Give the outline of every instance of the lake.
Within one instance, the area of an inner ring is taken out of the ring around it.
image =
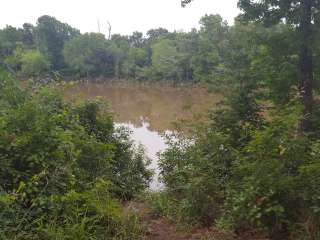
[[[124,83],[102,83],[94,82],[92,83],[78,83],[67,89],[67,95],[90,99],[98,97],[109,102],[112,109],[115,115],[115,121],[117,126],[124,126],[130,129],[132,133],[131,137],[136,143],[140,143],[145,147],[147,156],[152,160],[150,167],[155,171],[155,175],[150,187],[151,190],[159,190],[162,186],[158,178],[159,172],[157,161],[157,152],[165,150],[166,145],[162,135],[174,130],[174,123],[180,120],[205,119],[208,111],[222,98],[216,94],[209,93],[206,88],[193,86],[182,86],[176,87],[164,85],[148,85]]]

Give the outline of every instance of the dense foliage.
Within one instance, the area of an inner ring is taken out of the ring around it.
[[[216,82],[220,76],[225,85],[229,80],[234,84],[224,102],[210,114],[210,123],[187,126],[189,130],[187,137],[179,132],[167,137],[169,148],[160,155],[162,178],[167,188],[162,192],[152,196],[151,201],[156,211],[181,222],[197,223],[201,222],[206,225],[215,225],[236,235],[249,231],[267,235],[270,239],[320,239],[320,215],[319,188],[320,184],[319,151],[319,102],[311,96],[317,93],[319,75],[317,37],[317,21],[319,6],[316,1],[254,1],[240,0],[239,5],[244,12],[236,21],[235,25],[227,29],[227,42],[219,42],[214,48],[217,52],[213,57],[222,59],[222,65],[211,64],[208,69],[215,75],[212,79]],[[224,32],[221,28],[210,40],[212,44]],[[206,66],[211,61],[203,62],[202,67]],[[184,6],[192,1],[182,1]],[[224,43],[228,48],[222,48]]]
[[[319,140],[304,134],[299,134],[297,128],[303,107],[296,103],[292,103],[280,109],[272,109],[272,118],[264,119],[254,100],[246,98],[241,91],[229,102],[210,116],[211,122],[205,125],[192,127],[189,139],[177,134],[168,137],[169,148],[160,156],[160,162],[163,180],[167,189],[152,201],[158,211],[168,215],[174,219],[182,222],[197,223],[201,222],[209,226],[215,223],[222,229],[239,233],[247,231],[263,232],[273,239],[285,239],[289,236],[294,239],[318,239],[320,235],[319,192],[320,179],[319,158]]]
[[[292,27],[283,23],[270,28],[257,24],[243,24],[236,20],[234,25],[230,26],[218,15],[204,15],[200,20],[200,30],[194,29],[188,32],[171,32],[162,28],[149,30],[145,36],[138,31],[129,36],[114,34],[107,40],[103,34],[95,33],[87,33],[83,34],[69,26],[49,16],[40,17],[36,26],[29,24],[24,24],[22,29],[8,26],[0,31],[0,57],[2,62],[24,79],[32,77],[36,78],[33,74],[40,74],[44,76],[55,76],[58,72],[62,77],[75,79],[84,78],[91,79],[99,77],[110,79],[131,79],[143,81],[169,81],[177,83],[207,83],[213,88],[221,90],[240,84],[244,81],[262,81],[274,91],[278,91],[278,95],[273,95],[280,100],[286,99],[290,88],[298,83],[293,80],[298,73],[296,69],[298,52],[297,39]]]
[[[121,201],[130,199],[147,187],[151,174],[146,168],[146,160],[143,150],[135,147],[129,139],[127,131],[114,128],[112,117],[106,107],[101,102],[91,101],[76,105],[65,102],[61,95],[47,87],[41,87],[31,91],[27,86],[22,87],[2,70],[0,86],[0,104],[1,108],[0,119],[0,160],[1,164],[0,175],[0,239],[133,239],[139,238],[141,231],[137,225],[137,220],[135,216],[127,216],[122,212]]]
[[[288,0],[268,1],[239,0],[239,6],[243,12],[231,27],[218,15],[206,15],[201,18],[199,30],[193,29],[189,32],[171,32],[162,28],[149,30],[146,36],[136,31],[130,36],[112,35],[107,39],[100,33],[83,33],[49,16],[40,17],[36,26],[25,24],[19,29],[8,26],[0,31],[0,64],[17,77],[38,80],[59,76],[92,79],[98,77],[145,81],[169,80],[175,83],[204,83],[213,89],[223,91],[225,98],[221,105],[209,114],[209,122],[184,126],[182,131],[167,137],[169,147],[159,157],[162,181],[166,184],[164,191],[151,196],[151,201],[157,213],[166,215],[177,221],[210,226],[215,225],[234,234],[251,231],[266,235],[272,239],[298,239],[315,240],[320,238],[320,135],[318,94],[320,67],[318,35],[320,5],[316,0],[292,1]],[[143,150],[134,148],[125,132],[115,129],[109,112],[98,102],[92,101],[78,105],[66,104],[57,93],[42,87],[31,91],[26,87],[22,88],[2,72],[0,90],[0,183],[0,232],[2,239],[64,239],[135,239],[140,232],[132,222],[135,216],[128,218],[121,214],[120,201],[130,199],[147,186],[150,174],[145,167]],[[193,0],[182,0],[183,7]]]

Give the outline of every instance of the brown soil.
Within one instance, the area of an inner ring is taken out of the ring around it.
[[[146,203],[136,202],[129,202],[126,207],[127,210],[135,212],[139,215],[146,233],[144,239],[145,240],[234,240],[237,238],[230,237],[218,232],[214,229],[210,228],[188,228],[179,229],[176,225],[165,218],[154,215],[151,210]]]
[[[128,211],[133,212],[138,214],[141,220],[142,225],[145,230],[145,236],[143,240],[267,240],[269,239],[257,233],[249,232],[245,232],[240,235],[242,236],[234,236],[231,234],[222,233],[213,227],[209,228],[199,227],[180,228],[169,220],[167,218],[155,215],[147,204],[142,202],[130,202],[126,204],[125,209]]]

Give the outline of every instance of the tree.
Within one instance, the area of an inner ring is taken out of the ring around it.
[[[206,15],[200,19],[201,28],[199,34],[199,48],[197,54],[195,54],[193,58],[193,62],[194,76],[196,81],[211,83],[215,81],[216,84],[218,79],[219,81],[223,60],[223,51],[225,48],[227,38],[226,38],[229,28],[227,24],[220,15]]]
[[[178,53],[176,48],[174,45],[173,41],[168,39],[164,39],[160,40],[151,46],[152,50],[152,67],[156,76],[156,78],[162,78],[166,80],[169,79],[176,79],[177,77],[177,61]]]
[[[22,34],[23,32],[22,40],[25,45],[30,46],[34,46],[35,42],[35,28],[32,24],[28,23],[24,23],[23,25]]]
[[[130,45],[128,37],[119,35],[120,34],[113,34],[111,38],[111,43],[108,49],[113,55],[114,59],[114,64],[115,74],[114,72],[115,77],[119,79],[122,75],[123,71],[123,65],[126,58],[128,54],[130,47]]]
[[[268,26],[280,23],[285,23],[294,27],[298,34],[299,48],[299,61],[298,65],[299,71],[299,91],[304,108],[303,115],[299,125],[299,128],[302,133],[311,129],[311,121],[314,101],[313,96],[314,85],[313,80],[314,71],[313,66],[313,54],[314,50],[313,43],[315,35],[315,28],[318,24],[320,19],[320,3],[316,0],[277,0],[279,1],[267,0],[256,1],[250,0],[239,0],[238,5],[243,12],[240,18],[245,21],[262,22]],[[183,7],[194,0],[180,0]]]
[[[35,50],[30,50],[28,51],[22,55],[21,62],[21,69],[23,76],[28,77],[37,77],[42,75],[47,72],[50,68],[50,64],[48,61],[39,51]]]
[[[129,42],[131,47],[143,47],[145,40],[143,36],[143,33],[136,31],[129,37]]]
[[[51,63],[54,70],[61,70],[65,65],[62,54],[62,50],[65,42],[66,42],[79,35],[80,35],[79,30],[73,28],[67,24],[59,21],[53,17],[46,15],[38,18],[36,31],[37,35],[37,46],[41,53],[47,57]]]
[[[22,32],[18,29],[14,27],[10,26],[6,26],[6,28],[2,29],[0,32],[0,56],[5,57],[12,54],[18,44],[22,42]]]
[[[128,55],[125,62],[124,63],[124,72],[127,78],[137,78],[142,69],[147,65],[148,59],[148,54],[145,48],[130,48]]]
[[[114,58],[111,51],[107,51],[108,45],[107,41],[103,35],[98,33],[87,33],[71,40],[65,44],[63,51],[63,55],[68,65],[72,70],[80,75],[80,76],[93,77],[101,75],[105,76],[109,76],[113,75],[114,69]]]
[[[151,29],[147,32],[148,40],[150,41],[154,41],[169,34],[169,31],[166,29],[162,28],[159,28],[155,29]]]
[[[303,115],[304,115],[300,122],[299,130],[303,131],[307,131],[311,129],[311,119],[313,107],[313,59],[313,49],[312,44],[314,33],[313,29],[316,25],[314,20],[319,19],[319,14],[320,6],[317,0],[303,0],[299,1],[293,0],[267,1],[268,0],[258,1],[240,0],[238,4],[239,8],[245,12],[241,16],[243,20],[248,21],[263,22],[264,24],[271,25],[283,22],[294,26],[299,35],[299,63],[298,65],[300,73],[299,80],[299,91],[304,108]]]
[[[199,35],[197,30],[192,28],[191,32],[187,33],[183,32],[176,32],[174,33],[175,39],[174,37],[176,47],[179,54],[178,57],[178,66],[180,70],[179,73],[180,74],[179,78],[183,81],[190,81],[194,80],[193,61],[193,56],[197,54],[199,49]]]

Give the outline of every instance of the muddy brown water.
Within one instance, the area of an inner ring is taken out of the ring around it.
[[[152,161],[150,167],[155,171],[155,175],[150,187],[151,190],[159,190],[162,186],[158,178],[159,172],[157,161],[157,152],[165,150],[166,146],[165,141],[162,137],[163,133],[168,133],[174,130],[174,122],[181,120],[190,120],[201,117],[205,118],[207,112],[211,108],[222,98],[218,95],[210,93],[203,87],[185,86],[175,87],[163,85],[148,85],[121,83],[98,83],[78,83],[65,89],[68,97],[77,97],[91,99],[98,97],[109,102],[115,115],[116,125],[128,127],[132,131],[131,138],[145,147],[147,155]]]

